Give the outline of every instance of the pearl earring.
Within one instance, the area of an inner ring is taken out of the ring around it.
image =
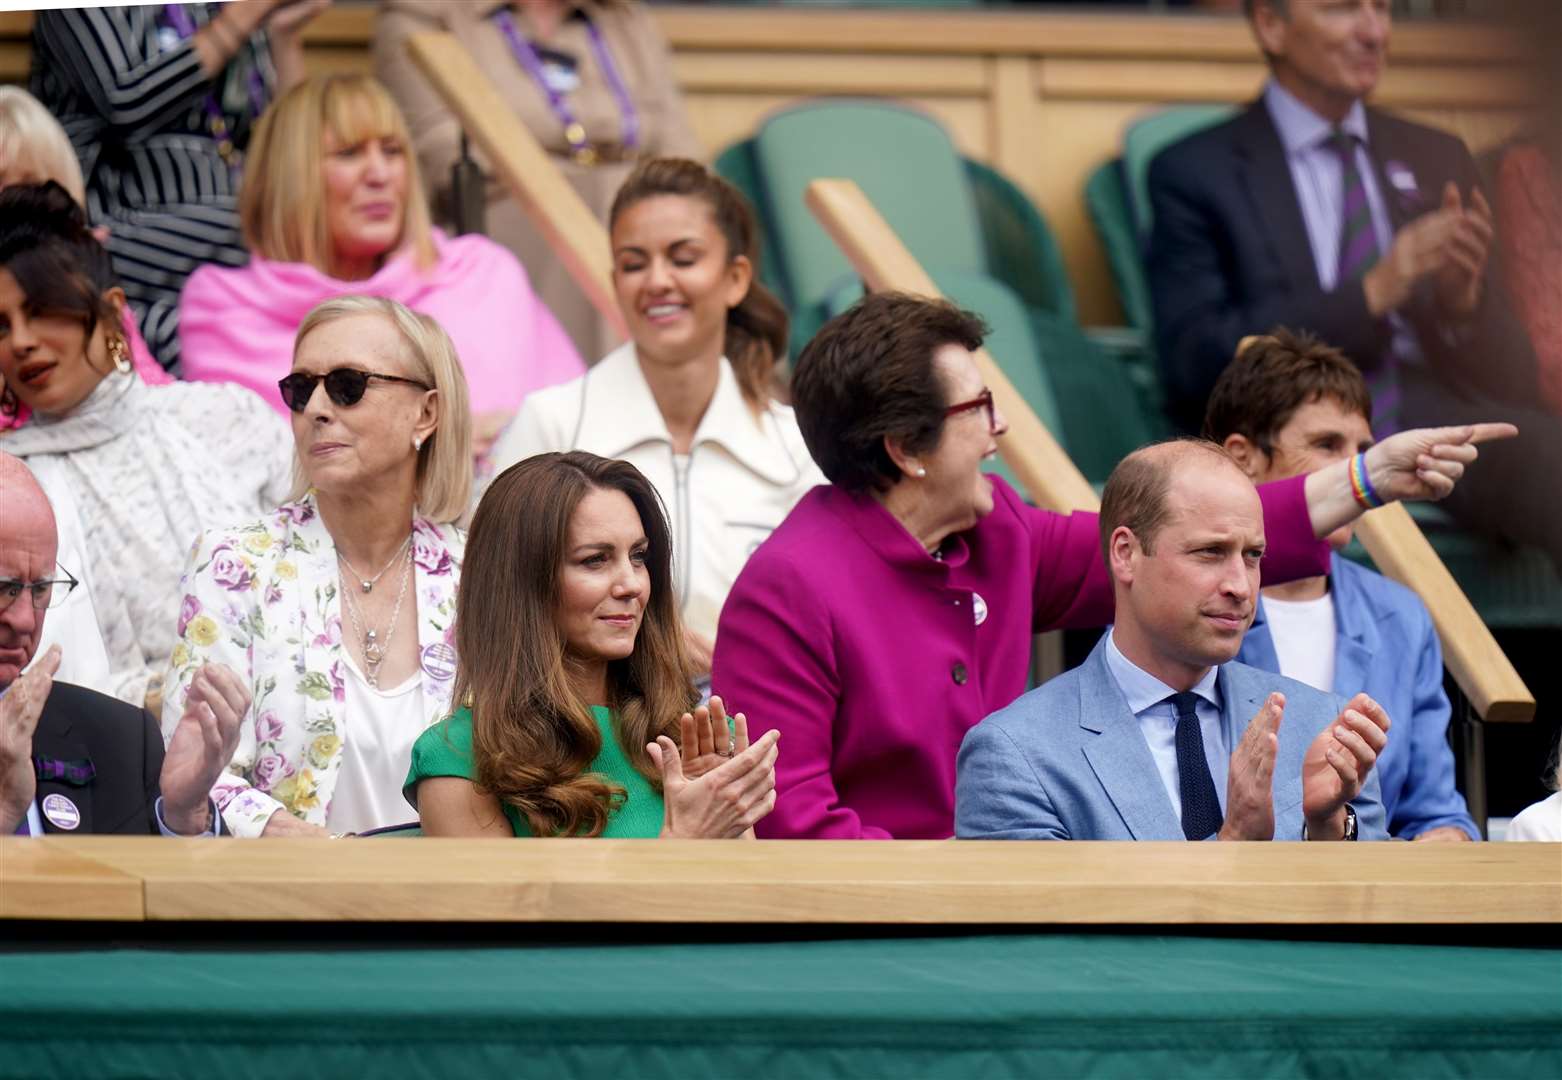
[[[421,451],[422,441],[419,437],[414,436],[412,440],[412,445],[415,451]]]
[[[925,467],[918,467],[915,471],[915,475],[920,478],[925,477],[927,473]]]

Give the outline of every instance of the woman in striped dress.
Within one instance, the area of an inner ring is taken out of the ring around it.
[[[239,237],[235,202],[243,152],[253,125],[272,95],[304,77],[300,31],[330,0],[252,0],[236,4],[194,3],[42,11],[35,15],[31,90],[62,123],[82,164],[90,219],[110,229],[108,246],[115,270],[153,352],[166,369],[178,370],[177,314],[179,293],[187,274],[205,262],[239,266],[248,258]]]

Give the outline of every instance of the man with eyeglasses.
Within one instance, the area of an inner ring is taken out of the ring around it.
[[[209,798],[210,788],[233,754],[249,695],[236,676],[221,665],[210,665],[196,680],[188,705],[165,752],[156,720],[143,710],[85,688],[53,680],[61,659],[61,646],[53,644],[29,671],[48,613],[77,583],[56,566],[58,535],[52,507],[32,474],[20,460],[0,451],[0,663],[0,835],[42,835],[48,833],[108,833],[210,836],[221,832],[220,817]]]

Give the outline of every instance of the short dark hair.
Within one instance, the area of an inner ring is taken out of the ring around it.
[[[1283,18],[1287,16],[1287,0],[1264,0]],[[1250,19],[1252,19],[1257,0],[1243,0],[1244,13]]]
[[[1240,434],[1266,454],[1272,454],[1274,438],[1301,406],[1330,397],[1347,409],[1361,414],[1371,426],[1372,400],[1361,372],[1342,352],[1309,333],[1279,327],[1267,334],[1249,340],[1220,376],[1207,403],[1203,437],[1222,445],[1231,434]]]
[[[1156,536],[1169,517],[1167,498],[1175,465],[1191,452],[1212,454],[1239,472],[1235,462],[1219,444],[1198,437],[1179,437],[1139,448],[1119,462],[1109,476],[1103,491],[1099,515],[1099,529],[1103,556],[1110,566],[1110,540],[1117,527],[1128,527],[1146,554],[1152,554]]]
[[[890,292],[870,294],[825,325],[802,350],[791,382],[792,402],[803,438],[815,462],[830,481],[846,491],[889,490],[902,476],[883,445],[885,437],[899,437],[908,453],[923,453],[938,444],[945,418],[946,390],[933,365],[933,353],[942,346],[955,343],[971,351],[980,347],[988,330],[981,318],[946,301]]]

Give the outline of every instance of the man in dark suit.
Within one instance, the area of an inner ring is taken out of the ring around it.
[[[1538,463],[1562,458],[1562,422],[1534,410],[1534,352],[1487,271],[1493,220],[1468,149],[1456,137],[1365,106],[1385,67],[1391,27],[1387,0],[1247,0],[1246,11],[1273,73],[1260,99],[1232,119],[1168,147],[1150,166],[1149,184],[1154,220],[1148,260],[1162,370],[1172,418],[1188,432],[1199,430],[1207,397],[1241,337],[1283,326],[1312,332],[1356,361],[1372,389],[1378,433],[1479,418],[1517,423],[1521,436],[1483,459],[1481,483],[1462,486],[1449,505],[1460,516],[1542,545],[1562,567],[1562,501],[1540,497]]]
[[[208,791],[232,756],[249,697],[238,677],[218,664],[201,673],[166,753],[157,723],[148,712],[85,688],[52,681],[61,653],[56,644],[29,670],[49,605],[75,585],[56,569],[57,528],[48,500],[24,464],[0,452],[0,494],[5,507],[0,519],[0,835],[62,833],[214,835],[222,828]]]

